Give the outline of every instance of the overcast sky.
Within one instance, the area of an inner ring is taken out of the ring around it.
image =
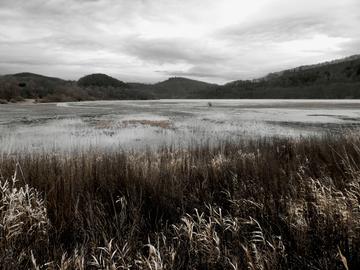
[[[68,79],[77,79],[83,75],[96,72],[105,73],[125,81],[157,82],[171,76],[183,76],[213,82],[222,83],[238,79],[250,79],[259,77],[271,72],[306,64],[321,62],[360,53],[360,0],[30,0],[0,0],[0,74],[28,71]]]

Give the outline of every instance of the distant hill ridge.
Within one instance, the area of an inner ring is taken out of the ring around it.
[[[122,81],[119,80],[109,76],[105,74],[98,73],[96,74],[87,75],[79,79],[77,83],[79,86],[86,87],[92,86],[107,87],[117,87],[124,88],[128,87],[128,85]]]
[[[265,80],[274,76],[280,76],[284,74],[284,73],[291,72],[303,71],[305,70],[314,69],[325,66],[328,66],[341,63],[358,60],[360,59],[360,55],[354,55],[343,58],[337,59],[331,61],[327,61],[316,64],[310,65],[305,65],[290,69],[284,70],[277,72],[270,73],[264,77],[256,80],[260,80],[265,79]]]
[[[66,81],[62,79],[26,72],[9,75],[0,76],[0,103],[13,102],[20,101],[24,99],[35,99],[39,102],[51,102],[74,101],[97,100],[115,100],[128,99],[132,100],[145,99],[151,99],[155,97],[150,93],[145,93],[140,90],[134,89],[129,85],[121,81],[104,74],[93,74],[85,76],[76,81]]]
[[[180,99],[193,98],[300,98],[360,98],[360,55],[354,55],[348,57],[313,65],[307,65],[272,73],[262,78],[251,80],[240,80],[221,85],[180,77],[173,77],[161,82],[153,84],[133,83],[127,83],[107,75],[99,73],[87,75],[76,81],[69,81],[27,72],[0,76],[0,100],[2,104],[8,101],[16,101],[26,98],[34,98],[42,102],[74,101],[106,99],[143,99],[176,98]]]
[[[264,99],[268,98],[279,99],[285,98],[290,99],[296,99],[300,98],[309,99],[332,99],[355,98],[360,98],[360,56],[357,55],[333,61],[314,65],[300,67],[286,70],[276,73],[272,73],[265,77],[255,80],[245,80],[234,81],[221,86],[207,89],[202,92],[197,94],[197,97],[206,98],[257,98]]]
[[[156,97],[161,98],[186,98],[190,97],[198,92],[206,89],[210,87],[216,86],[217,85],[196,80],[180,77],[172,77],[164,81],[157,83],[152,86],[152,91]]]
[[[18,73],[11,75],[5,75],[7,76],[11,76],[19,78],[34,78],[48,80],[61,81],[65,81],[62,79],[54,77],[50,77],[38,74],[28,72],[24,72],[22,73]]]

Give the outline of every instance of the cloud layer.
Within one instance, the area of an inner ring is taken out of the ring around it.
[[[0,74],[27,71],[71,79],[75,79],[87,73],[98,72],[107,73],[126,81],[136,81],[151,82],[162,80],[169,76],[184,76],[221,83],[237,79],[249,79],[258,77],[270,72],[305,64],[309,64],[360,53],[360,2],[356,0],[329,0],[325,1],[301,0],[224,0],[220,1],[210,0],[79,0],[1,0],[0,5]]]

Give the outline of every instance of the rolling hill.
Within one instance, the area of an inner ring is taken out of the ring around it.
[[[11,101],[18,101],[23,99],[32,98],[46,101],[46,98],[51,97],[54,95],[62,93],[63,97],[68,94],[66,90],[70,88],[73,84],[73,82],[60,79],[59,78],[49,77],[37,74],[24,72],[26,73],[19,73],[11,75],[5,75],[0,78],[0,99]]]
[[[77,86],[85,90],[92,99],[103,100],[111,99],[112,100],[137,100],[150,99],[154,98],[152,94],[141,89],[136,89],[129,84],[109,76],[105,74],[101,74],[93,74],[87,75],[81,78],[77,82]]]
[[[109,76],[105,74],[97,73],[98,74],[93,74],[87,75],[83,77],[78,80],[77,84],[82,87],[111,87],[124,88],[128,88],[129,86],[125,83],[119,80]]]
[[[24,99],[35,99],[39,102],[81,101],[86,100],[133,99],[150,99],[154,97],[151,93],[142,92],[141,90],[133,89],[130,85],[104,74],[93,74],[82,77],[79,81],[68,81],[57,78],[30,73],[17,73],[19,74],[7,75],[0,77],[0,97],[1,103],[20,101]]]
[[[172,77],[164,81],[153,84],[133,83],[128,83],[132,88],[140,90],[147,93],[151,93],[155,99],[185,99],[190,98],[196,95],[197,93],[218,85],[190,79],[181,77]]]
[[[246,81],[240,80],[231,82],[221,86],[206,89],[193,96],[193,98],[287,98],[291,99],[295,98],[312,98],[327,99],[360,98],[360,56],[356,55],[342,59],[309,66],[304,66],[275,73],[272,73],[262,78],[250,81]]]
[[[188,98],[195,95],[200,91],[200,92],[206,89],[217,86],[217,85],[195,80],[179,77],[173,77],[161,82],[157,83],[152,86],[152,91],[155,96],[159,98],[176,99]]]
[[[30,73],[22,73],[0,76],[0,103],[13,102],[28,98],[36,99],[41,102],[76,101],[86,100],[127,99],[175,99],[198,98],[239,99],[243,98],[252,99],[280,99],[284,98],[293,99],[331,99],[360,98],[360,54],[349,57],[319,64],[298,67],[270,74],[262,78],[251,80],[238,80],[222,85],[218,85],[180,77],[174,77],[155,84],[127,83],[104,74],[93,74],[85,76],[76,81],[68,81],[57,78]]]

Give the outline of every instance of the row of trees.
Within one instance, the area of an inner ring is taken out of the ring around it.
[[[16,101],[22,99],[21,90],[19,86],[16,82],[12,81],[0,81],[0,97],[1,103],[5,103],[7,102]]]

